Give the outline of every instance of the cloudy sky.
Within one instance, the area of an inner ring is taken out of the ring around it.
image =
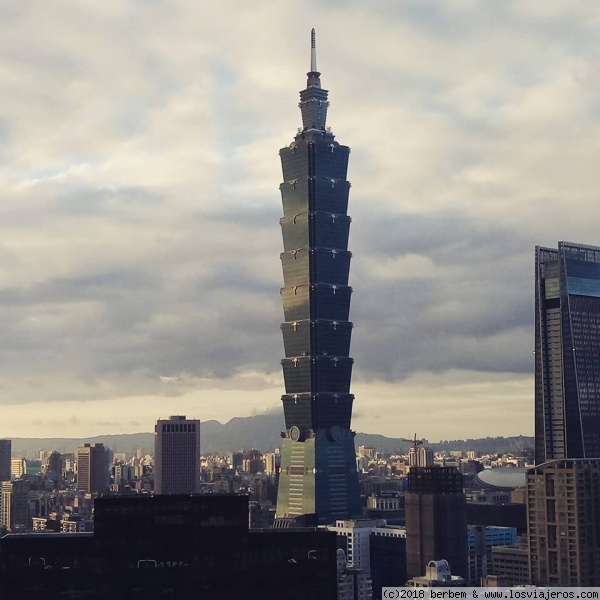
[[[431,440],[533,433],[533,248],[563,240],[600,244],[600,67],[600,7],[596,1],[510,0],[359,0],[225,0],[210,3],[188,0],[0,1],[0,436],[77,436],[152,430],[155,419],[173,414],[222,420],[280,409],[281,307],[279,149],[291,141],[300,122],[298,91],[305,87],[311,26],[317,29],[318,65],[331,102],[328,122],[340,143],[351,146],[351,266],[355,411],[355,429],[403,437],[413,433]]]

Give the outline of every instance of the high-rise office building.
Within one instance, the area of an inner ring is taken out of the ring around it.
[[[370,546],[369,542],[371,533],[377,528],[383,528],[386,524],[385,520],[381,519],[358,519],[356,520],[342,520],[336,521],[334,525],[327,526],[327,529],[336,533],[338,537],[338,547],[344,550],[347,560],[348,566],[370,572]]]
[[[360,494],[355,459],[354,434],[350,429],[353,395],[349,393],[353,359],[349,357],[352,324],[349,319],[351,289],[348,280],[351,254],[348,250],[350,218],[346,213],[350,185],[346,178],[350,148],[338,144],[326,124],[328,92],[321,88],[320,74],[317,70],[313,29],[311,49],[311,63],[306,89],[300,92],[300,106],[303,125],[292,143],[280,151],[284,182],[280,185],[284,217],[280,220],[285,250],[281,255],[285,288],[281,290],[285,321],[282,326],[285,354],[282,364],[286,391],[282,397],[286,430],[283,434],[282,457],[277,509],[277,517],[315,514],[319,522],[324,524],[361,515]]]
[[[558,242],[558,249],[536,247],[535,300],[535,460],[538,465],[551,459],[600,457],[600,248],[564,242]]]
[[[0,525],[4,526],[9,531],[24,531],[30,527],[28,508],[28,496],[30,489],[30,485],[28,481],[24,480],[11,481],[5,481],[0,484],[1,505],[0,512]]]
[[[335,525],[327,525],[327,530],[337,533],[337,548],[343,552],[344,562],[348,568],[356,572],[364,573],[366,577],[372,577],[372,587],[369,591],[373,598],[377,599],[381,598],[381,589],[385,586],[403,585],[406,580],[406,532],[404,527],[387,525],[384,519],[354,519],[336,521]]]
[[[530,583],[536,585],[565,586],[600,586],[600,487],[600,459],[571,459],[548,461],[529,470],[527,476],[527,497]]]
[[[409,464],[412,468],[413,466],[424,467],[430,467],[435,465],[434,454],[432,450],[428,448],[422,447],[418,448],[413,446],[409,451]]]
[[[529,584],[529,555],[528,544],[517,542],[517,544],[508,546],[496,546],[491,549],[492,559],[492,566],[491,571],[495,577],[502,582],[501,585],[512,586],[519,586]]]
[[[453,574],[462,577],[467,577],[467,536],[466,497],[463,490],[463,477],[454,467],[412,467],[408,475],[408,487],[405,498],[407,571],[408,578],[421,577],[430,561],[446,560],[450,564]]]
[[[270,475],[274,475],[278,476],[279,474],[281,463],[281,456],[277,448],[276,451],[263,454],[265,465],[265,474]]]
[[[10,481],[11,477],[11,439],[0,439],[0,482],[5,481]]]
[[[63,467],[63,463],[62,456],[58,451],[52,451],[47,458],[45,469],[47,474],[61,475]]]
[[[77,448],[76,454],[77,464],[77,490],[88,493],[102,493],[109,487],[109,475],[108,450],[102,443],[91,444],[87,443]]]
[[[158,420],[155,429],[154,489],[156,494],[191,494],[200,492],[200,420],[188,420],[183,416],[172,416],[167,420]]]
[[[23,476],[26,471],[25,458],[21,457],[19,458],[11,458],[11,479],[17,479]]]

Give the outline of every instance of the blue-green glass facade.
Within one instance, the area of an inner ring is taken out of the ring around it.
[[[321,88],[320,73],[312,69],[308,74],[307,88],[299,93],[303,126],[289,146],[280,150],[283,178],[280,186],[283,208],[281,223],[284,251],[281,255],[284,283],[281,293],[284,312],[282,328],[285,354],[282,364],[286,392],[282,397],[286,430],[284,434],[277,509],[277,517],[316,514],[319,523],[330,523],[336,519],[360,516],[362,512],[355,457],[354,434],[350,429],[353,398],[350,387],[353,359],[349,357],[352,323],[348,320],[352,290],[348,283],[351,254],[348,250],[350,219],[347,212],[350,185],[346,178],[350,148],[339,144],[326,126],[328,92]]]
[[[536,247],[536,324],[535,410],[536,464],[553,459],[600,457],[600,247],[560,242],[557,249]]]

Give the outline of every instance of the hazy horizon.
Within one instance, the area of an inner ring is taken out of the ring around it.
[[[38,440],[52,439],[71,440],[89,440],[106,437],[137,435],[154,435],[154,430],[146,431],[132,431],[115,433],[109,432],[105,432],[92,435],[64,436],[50,436],[38,437],[24,436],[11,438],[14,440],[21,440],[25,439]],[[211,420],[201,422],[202,426],[208,422],[213,423],[217,423],[222,426],[227,426],[231,421],[255,417],[274,416],[281,416],[282,425],[283,427],[283,414],[279,415],[279,410],[273,410],[269,412],[253,415],[246,417],[234,417],[226,421]],[[356,431],[357,435],[381,435],[389,439],[413,439],[411,438],[406,438],[401,434],[394,436],[385,436],[376,431]],[[426,443],[431,444],[438,444],[447,441],[455,441],[450,439],[425,439]],[[489,436],[490,437],[505,437],[508,439],[514,439],[522,437],[534,437],[525,435],[519,434],[504,436]],[[462,439],[481,439],[488,436],[476,437],[469,436],[464,438],[457,438],[456,442]]]

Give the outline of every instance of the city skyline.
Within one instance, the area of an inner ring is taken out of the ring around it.
[[[245,5],[239,1],[208,9],[187,2],[45,8],[26,3],[1,10],[6,31],[0,44],[3,68],[0,85],[6,104],[0,127],[2,209],[1,292],[4,320],[0,360],[0,437],[88,435],[151,430],[157,418],[179,413],[219,420],[280,409],[280,280],[278,220],[279,147],[293,134],[295,92],[302,86],[307,32],[316,27],[329,90],[335,90],[331,124],[338,137],[352,143],[353,224],[350,245],[355,254],[349,285],[357,284],[350,317],[355,323],[353,392],[360,400],[353,429],[403,437],[413,431],[429,440],[533,433],[534,312],[532,258],[535,245],[551,246],[559,239],[598,245],[596,192],[600,184],[593,153],[600,135],[595,41],[600,30],[600,10],[588,3],[565,6],[563,2],[493,3],[458,0],[441,5],[412,1],[394,7],[385,3],[293,3]]]

